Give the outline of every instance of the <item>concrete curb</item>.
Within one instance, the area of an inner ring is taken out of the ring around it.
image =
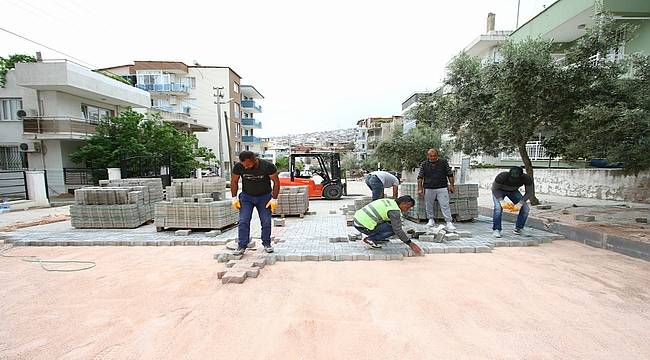
[[[529,216],[526,225],[532,228],[548,231],[556,234],[563,235],[566,239],[576,241],[594,247],[612,251],[643,260],[650,261],[650,244],[639,241],[631,238],[614,235],[610,235],[558,222],[554,222],[547,219]],[[479,206],[479,214],[485,216],[492,217],[492,207]],[[511,213],[503,212],[503,220],[510,222],[516,222],[517,215]]]

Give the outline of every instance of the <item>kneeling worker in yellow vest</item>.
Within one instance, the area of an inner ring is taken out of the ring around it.
[[[379,199],[372,202],[356,212],[354,216],[354,227],[363,234],[368,236],[362,241],[371,248],[382,248],[375,241],[387,240],[391,236],[396,235],[417,254],[422,254],[422,250],[418,245],[411,241],[402,226],[401,216],[401,212],[406,212],[415,205],[415,200],[410,196],[406,195],[393,199]]]

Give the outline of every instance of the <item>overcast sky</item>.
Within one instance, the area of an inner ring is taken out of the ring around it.
[[[445,65],[451,57],[485,31],[487,12],[496,12],[496,30],[509,30],[515,27],[517,0],[429,1],[357,1],[353,0],[307,1],[250,0],[240,1],[46,0],[0,0],[0,26],[81,59],[96,68],[130,63],[134,60],[179,60],[191,64],[195,59],[203,65],[231,66],[243,78],[242,83],[254,85],[265,97],[262,103],[264,112],[258,117],[265,125],[260,134],[266,136],[353,127],[357,120],[367,116],[400,114],[402,101],[415,91],[433,89],[442,81]],[[44,58],[59,58],[63,56],[0,31],[0,55],[41,51]],[[538,13],[554,0],[521,0],[520,25]]]

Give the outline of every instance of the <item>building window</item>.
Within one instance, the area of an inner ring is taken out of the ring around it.
[[[194,77],[188,77],[187,80],[187,84],[189,88],[194,89],[196,88],[196,78]]]
[[[240,118],[240,114],[241,108],[239,103],[235,103],[234,105],[235,111],[235,118]]]
[[[233,83],[233,90],[235,93],[239,93],[240,91],[240,87],[238,83]]]
[[[246,145],[246,147],[245,147],[247,151],[250,151],[250,146]]]
[[[20,99],[5,98],[0,100],[0,120],[18,120],[17,111],[22,109],[22,100]]]
[[[114,111],[112,110],[98,107],[84,104],[81,104],[81,111],[84,119],[91,121],[98,121],[101,119],[106,119],[114,116]]]

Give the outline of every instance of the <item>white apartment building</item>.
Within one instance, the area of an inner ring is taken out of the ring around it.
[[[66,170],[81,167],[71,161],[70,154],[84,145],[87,138],[94,133],[100,119],[107,116],[113,116],[127,107],[148,108],[151,100],[148,92],[133,87],[69,61],[63,60],[53,60],[34,63],[18,63],[7,74],[5,86],[0,88],[0,168],[5,170],[10,169],[20,169],[45,170],[50,195],[65,193],[80,185],[67,183],[66,178]]]
[[[101,69],[128,78],[135,87],[148,91],[151,95],[151,107],[161,114],[164,120],[180,119],[177,123],[196,133],[200,145],[212,149],[218,160],[224,161],[221,174],[229,176],[233,163],[237,161],[237,156],[244,147],[242,141],[243,130],[241,121],[242,115],[242,100],[241,77],[229,67],[215,66],[189,65],[176,61],[136,61],[132,64]]]
[[[365,160],[368,155],[372,154],[379,142],[388,138],[392,135],[394,131],[401,130],[403,125],[403,117],[399,115],[393,115],[395,116],[379,117],[370,117],[358,121],[357,124],[355,142],[355,156],[360,160]]]
[[[245,150],[252,151],[264,158],[264,153],[268,150],[269,142],[268,138],[263,138],[256,136],[261,128],[262,130],[262,123],[259,118],[259,116],[262,112],[262,107],[258,102],[265,98],[253,85],[241,85],[241,92],[242,117],[241,121],[243,130],[242,143]]]

